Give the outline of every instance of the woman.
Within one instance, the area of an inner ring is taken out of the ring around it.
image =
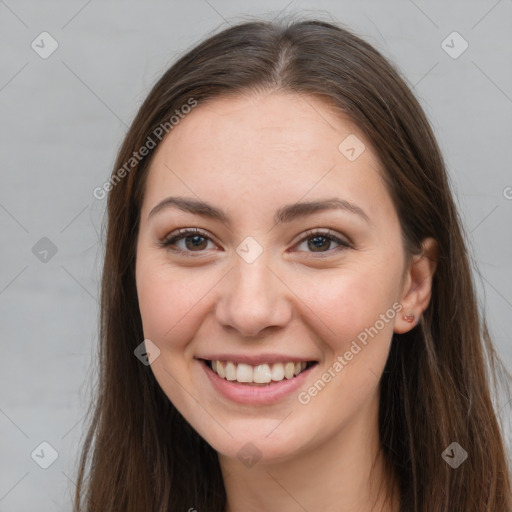
[[[102,287],[100,381],[96,406],[82,454],[75,510],[244,512],[258,510],[438,512],[452,510],[499,512],[512,510],[509,472],[502,438],[492,402],[485,356],[494,365],[496,358],[483,320],[479,316],[465,243],[440,151],[422,109],[395,69],[370,45],[343,28],[319,20],[284,23],[245,22],[210,37],[178,60],[154,86],[128,131],[109,182],[107,239]]]

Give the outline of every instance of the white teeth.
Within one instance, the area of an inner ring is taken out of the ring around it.
[[[271,376],[271,380],[278,381],[279,381],[283,380],[284,376],[284,367],[282,363],[277,363],[273,365],[272,364]]]
[[[215,363],[215,367],[212,366],[213,371],[217,373],[221,378],[226,378],[225,368],[224,367],[220,362],[216,361],[215,361],[211,364]]]
[[[253,382],[258,383],[267,383],[272,380],[272,376],[270,368],[268,364],[263,364],[255,367],[253,374]]]
[[[295,367],[294,363],[290,362],[291,363],[286,363],[285,368],[284,374],[287,379],[289,379],[293,378],[294,374],[294,367]]]
[[[239,382],[253,382],[253,370],[252,366],[245,364],[239,364],[237,365],[236,376],[236,380]]]
[[[227,362],[225,366],[225,378],[230,381],[232,381],[236,380],[236,366],[231,362]],[[219,361],[217,361],[217,367],[222,366],[222,363]]]
[[[278,382],[284,379],[291,379],[301,373],[307,366],[307,362],[301,362],[275,363],[271,365],[266,363],[254,366],[242,363],[238,364],[231,362],[212,361],[212,370],[219,375],[219,377],[227,379],[229,381],[235,381],[243,383],[250,383],[265,384],[273,381]]]

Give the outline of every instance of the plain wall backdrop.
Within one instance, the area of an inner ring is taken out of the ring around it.
[[[252,17],[270,18],[289,13],[341,22],[374,45],[399,67],[426,111],[443,151],[472,252],[481,274],[474,277],[499,352],[510,368],[512,360],[512,11],[511,0],[453,1],[316,1],[261,0],[257,2],[225,0],[157,1],[56,1],[0,0],[0,30],[1,52],[0,103],[2,125],[1,148],[0,220],[1,224],[0,279],[1,340],[3,352],[0,364],[0,512],[70,511],[84,416],[87,409],[97,341],[97,315],[102,256],[102,219],[107,199],[96,199],[92,192],[109,178],[120,143],[134,115],[153,84],[174,61],[198,41],[227,26]],[[504,400],[498,406],[509,424],[510,405]]]

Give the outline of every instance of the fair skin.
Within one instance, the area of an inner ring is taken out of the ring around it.
[[[218,453],[227,495],[227,512],[321,510],[327,512],[398,511],[398,502],[383,504],[389,477],[378,454],[378,386],[386,361],[393,333],[407,332],[417,323],[405,321],[402,314],[420,316],[430,301],[435,251],[434,240],[424,240],[424,253],[407,261],[402,244],[399,221],[374,153],[358,128],[316,97],[274,92],[215,99],[192,110],[161,143],[151,163],[142,206],[136,256],[136,283],[145,338],[157,345],[161,353],[150,366],[161,388],[188,422]],[[236,404],[213,388],[198,357],[213,351],[252,355],[277,353],[317,361],[301,388],[271,404]],[[364,215],[336,208],[275,224],[273,216],[284,205],[334,198],[339,198],[358,206]],[[315,396],[306,403],[297,400],[347,351],[358,335],[376,324],[379,330]],[[201,200],[223,211],[231,224],[168,206],[149,216],[151,210],[169,195]],[[337,147],[351,133],[366,144],[367,148],[352,162]],[[263,252],[250,264],[235,250],[248,237],[255,239]],[[157,244],[179,228],[200,228],[199,240],[190,235],[165,248]],[[248,442],[255,446],[260,457],[254,465],[245,464],[237,455]],[[349,247],[334,241],[304,232],[313,228],[329,232]],[[386,322],[375,323],[387,313]],[[400,304],[400,313],[391,307]]]

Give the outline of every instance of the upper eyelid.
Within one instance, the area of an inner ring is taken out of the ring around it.
[[[175,238],[185,238],[194,234],[200,235],[211,240],[211,241],[215,241],[215,237],[214,237],[207,232],[202,230],[199,228],[179,228],[164,236],[162,240],[162,244]]]

